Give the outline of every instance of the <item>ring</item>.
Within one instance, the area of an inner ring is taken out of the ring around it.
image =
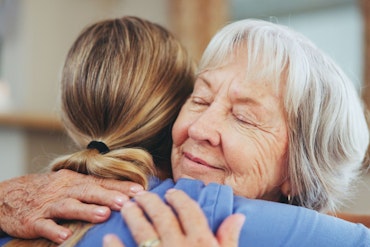
[[[157,237],[156,239],[150,239],[143,242],[139,244],[139,247],[154,247],[158,245],[159,245],[160,241]]]

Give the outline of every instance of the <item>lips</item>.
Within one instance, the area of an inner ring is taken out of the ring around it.
[[[186,158],[191,161],[195,163],[197,163],[203,166],[215,169],[222,169],[211,165],[205,161],[198,157],[192,155],[192,154],[185,152],[184,153],[185,158]]]

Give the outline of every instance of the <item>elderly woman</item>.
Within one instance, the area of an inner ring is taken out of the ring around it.
[[[349,196],[351,186],[359,173],[369,143],[369,133],[361,103],[352,83],[335,63],[303,36],[283,26],[256,20],[242,20],[226,26],[212,39],[203,56],[192,95],[183,106],[173,128],[172,168],[175,181],[184,178],[198,179],[208,184],[213,182],[230,186],[236,195],[246,197],[293,204],[318,211],[336,210]],[[247,218],[246,225],[241,234],[239,244],[263,246],[283,245],[318,246],[370,246],[369,231],[342,227],[343,222],[328,218],[322,219],[311,211],[299,211],[303,208],[293,207],[288,208],[275,204],[268,204],[258,201],[240,203],[239,199],[230,199],[221,206],[232,205],[229,213],[244,212]],[[214,243],[203,224],[189,224],[199,221],[200,215],[184,195],[171,199],[171,195],[167,195],[168,202],[180,217],[175,217],[170,209],[153,195],[147,193],[136,197],[136,203],[123,208],[122,213],[139,243],[149,239],[161,239],[162,246],[193,246],[197,243]],[[152,227],[139,211],[141,207],[153,222]],[[201,203],[205,195],[200,193],[191,197]],[[259,239],[265,229],[265,241]],[[249,208],[254,203],[261,210]],[[176,204],[179,199],[186,207]],[[216,224],[209,220],[211,227]],[[156,215],[167,215],[161,218]]]
[[[352,181],[358,173],[369,142],[368,130],[359,98],[351,83],[336,65],[303,37],[281,26],[261,21],[245,20],[225,26],[212,40],[203,57],[193,93],[183,107],[175,123],[173,130],[172,169],[176,185],[166,181],[153,191],[164,197],[166,190],[173,187],[185,190],[199,203],[206,214],[213,213],[208,222],[214,232],[221,226],[216,239],[211,235],[204,218],[186,196],[177,192],[166,194],[167,201],[177,212],[180,217],[176,218],[166,205],[150,193],[145,193],[136,197],[136,203],[126,203],[123,212],[127,225],[132,229],[134,239],[144,246],[156,246],[160,238],[163,246],[196,246],[195,244],[215,246],[230,246],[223,242],[228,224],[221,224],[222,220],[232,213],[241,213],[247,216],[239,242],[246,245],[299,244],[342,244],[346,246],[370,243],[370,234],[366,228],[335,219],[304,208],[322,211],[336,209],[347,195]],[[99,227],[100,232],[88,232],[86,236],[86,247],[91,235],[100,235],[110,229],[120,235],[119,228],[112,228],[111,221]],[[137,205],[144,209],[154,223],[151,227]],[[299,205],[305,208],[274,203],[266,201],[282,202]],[[180,178],[192,178],[202,180],[208,187],[196,181]],[[242,222],[241,218],[233,217],[234,223]],[[249,200],[244,197],[264,200]],[[186,202],[189,208],[181,207]],[[232,197],[234,193],[243,197]],[[97,238],[90,238],[93,244]],[[120,233],[123,240],[126,234]]]
[[[193,93],[182,109],[173,128],[172,167],[175,181],[182,176],[199,179],[207,183],[212,182],[230,185],[237,195],[274,201],[287,202],[320,211],[337,209],[344,200],[348,198],[352,181],[356,179],[368,146],[369,134],[362,105],[352,83],[335,63],[301,35],[283,26],[256,20],[243,20],[226,26],[214,37],[203,55]]]

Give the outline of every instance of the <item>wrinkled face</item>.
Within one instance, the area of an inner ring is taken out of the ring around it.
[[[182,177],[203,180],[206,184],[213,182],[229,185],[233,188],[235,194],[242,196],[277,201],[281,195],[281,187],[288,182],[286,175],[286,157],[288,145],[287,128],[283,105],[283,96],[276,88],[275,84],[263,79],[246,75],[246,59],[240,55],[233,62],[219,68],[205,71],[199,74],[195,83],[194,91],[182,108],[173,128],[172,164],[174,179],[176,180]]]

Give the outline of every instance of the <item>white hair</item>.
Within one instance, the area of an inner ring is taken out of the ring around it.
[[[369,132],[361,100],[352,82],[335,63],[306,38],[300,34],[281,25],[259,20],[248,19],[231,23],[218,32],[207,47],[200,63],[200,70],[219,67],[231,60],[236,55],[241,52],[247,52],[248,64],[246,70],[248,75],[256,73],[267,78],[278,87],[284,85],[284,105],[287,116],[289,142],[288,159],[288,173],[291,183],[291,191],[297,204],[309,208],[320,211],[337,209],[349,195],[352,182],[357,178],[364,159],[369,142]]]

